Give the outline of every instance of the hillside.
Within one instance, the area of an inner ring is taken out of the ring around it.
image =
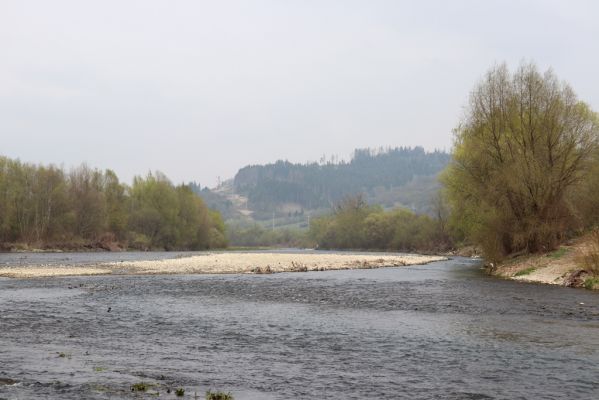
[[[306,226],[309,216],[326,212],[337,202],[347,196],[361,193],[370,204],[381,205],[386,208],[405,207],[419,213],[430,213],[432,199],[438,187],[437,176],[449,162],[450,157],[447,153],[438,151],[427,152],[421,147],[412,148],[401,147],[384,150],[360,149],[355,151],[350,161],[298,164],[280,160],[274,163],[263,165],[252,165],[241,168],[232,180],[226,181],[215,189],[200,188],[197,184],[191,188],[202,196],[209,207],[219,210],[227,220],[245,220],[261,221],[279,226],[287,225]]]

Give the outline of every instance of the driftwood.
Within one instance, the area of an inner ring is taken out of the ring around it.
[[[585,279],[589,276],[589,274],[586,270],[582,269],[578,270],[576,270],[570,273],[565,279],[563,285],[567,287],[580,287],[584,286]]]

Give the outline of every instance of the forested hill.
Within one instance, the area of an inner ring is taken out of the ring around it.
[[[363,193],[373,201],[390,205],[398,203],[393,191],[422,179],[427,191],[431,185],[436,185],[434,177],[447,166],[450,158],[449,154],[439,151],[427,152],[421,147],[409,148],[405,146],[386,150],[360,149],[355,151],[350,162],[295,164],[285,161],[278,161],[273,164],[248,166],[241,169],[234,177],[234,192],[247,197],[249,208],[258,211],[264,211],[279,207],[286,203],[297,205],[304,209],[315,209],[329,207],[347,195]],[[416,191],[421,189],[416,182]]]

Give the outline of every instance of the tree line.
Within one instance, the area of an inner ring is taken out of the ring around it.
[[[297,203],[305,209],[329,208],[344,197],[358,193],[369,193],[375,188],[390,188],[402,186],[419,176],[434,176],[446,167],[450,158],[449,154],[440,151],[426,152],[422,147],[400,147],[383,150],[356,149],[350,162],[329,162],[325,164],[314,163],[306,164],[295,164],[285,161],[278,161],[273,164],[248,166],[239,170],[234,179],[234,192],[247,196],[250,208],[259,211],[263,210],[270,211],[278,205],[287,202]]]
[[[361,195],[347,197],[337,203],[332,214],[312,219],[309,230],[309,237],[319,248],[328,249],[369,249],[414,252],[440,252],[450,250],[453,246],[452,239],[446,229],[446,215],[440,208],[438,218],[423,214],[419,215],[409,210],[400,208],[388,211],[383,210],[380,206],[368,205]]]
[[[241,224],[227,224],[227,237],[230,245],[234,246],[253,247],[310,247],[311,243],[307,239],[305,229],[284,227],[275,229],[267,228],[258,223],[248,224]]]
[[[208,209],[202,200],[186,185],[174,186],[163,173],[149,173],[144,177],[135,177],[131,186],[121,183],[116,174],[110,170],[102,171],[83,165],[68,171],[52,165],[47,166],[25,163],[0,156],[0,246],[7,250],[21,245],[27,247],[80,249],[85,247],[98,248],[117,247],[139,249],[185,249],[194,250],[226,246],[224,225],[219,213]]]

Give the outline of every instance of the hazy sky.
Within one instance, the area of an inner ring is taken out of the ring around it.
[[[57,1],[0,0],[0,154],[25,161],[61,164],[68,168],[83,162],[95,167],[113,169],[126,181],[151,169],[165,172],[175,183],[194,180],[211,187],[219,176],[229,178],[242,166],[284,159],[303,162],[317,160],[324,154],[347,158],[354,148],[421,145],[428,149],[451,149],[451,129],[457,124],[471,89],[489,67],[504,60],[513,68],[523,60],[535,61],[543,70],[551,66],[557,75],[571,84],[580,97],[599,111],[599,1],[326,1],[223,1],[125,1]]]

